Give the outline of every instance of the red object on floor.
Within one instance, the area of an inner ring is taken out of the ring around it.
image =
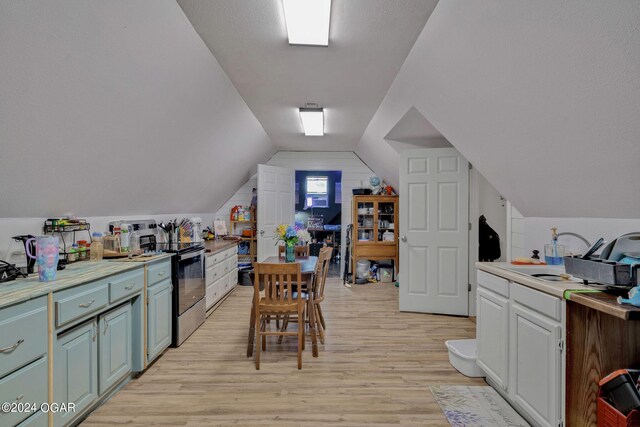
[[[599,391],[597,402],[597,427],[640,427],[640,411],[636,410],[633,410],[626,416],[611,405],[601,396],[601,391]]]

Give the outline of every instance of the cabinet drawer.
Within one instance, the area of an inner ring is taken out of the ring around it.
[[[513,283],[511,287],[511,296],[513,301],[523,306],[528,307],[554,320],[561,321],[561,302],[559,298],[541,292],[515,283]]]
[[[231,256],[237,255],[237,246],[233,246],[227,250],[226,258],[233,257]]]
[[[0,311],[0,377],[5,375],[45,354],[47,350],[47,304],[46,297],[41,297],[36,299],[5,308]]]
[[[205,272],[205,276],[206,284],[208,285],[213,283],[220,279],[224,275],[223,270],[224,266],[222,265],[225,263],[219,263],[207,268]]]
[[[238,283],[238,269],[234,267],[234,268],[229,274],[229,280],[230,286],[231,288],[235,287]]]
[[[398,248],[397,245],[387,244],[382,245],[375,243],[368,243],[359,244],[354,247],[354,256],[361,257],[365,260],[368,256],[375,257],[383,257],[394,258],[397,256],[397,252]]]
[[[237,283],[237,269],[234,269],[229,273],[225,276],[222,282],[223,289],[220,291],[221,295],[224,295],[230,291]]]
[[[485,272],[481,270],[477,270],[477,284],[498,294],[507,297],[509,296],[509,281],[503,278]]]
[[[42,411],[38,410],[35,414],[34,413],[16,427],[48,427],[48,415]]]
[[[56,326],[60,327],[65,324],[93,313],[106,306],[109,301],[109,293],[106,280],[97,282],[59,292],[54,294],[54,298],[56,309]]]
[[[48,401],[48,386],[47,388],[48,369],[47,358],[44,357],[29,365],[0,380],[0,402],[19,403],[35,403],[37,407]],[[0,425],[7,426],[13,426],[28,418],[33,413],[27,412],[10,412],[8,413],[0,412]]]
[[[109,283],[109,301],[113,303],[121,299],[139,292],[144,288],[144,274],[143,270],[133,272],[116,276]]]
[[[219,288],[219,283],[221,282],[215,282],[215,283],[208,285],[206,289],[206,308],[208,309],[219,299],[220,295]]]
[[[235,266],[231,257],[230,257],[226,259],[223,264],[222,274],[223,276],[230,272]]]
[[[147,286],[150,286],[163,280],[167,278],[171,278],[171,270],[172,266],[171,263],[171,259],[165,261],[154,264],[147,266]]]
[[[215,265],[224,259],[224,251],[220,252],[218,252],[213,254],[209,254],[206,258],[206,267],[210,267]]]

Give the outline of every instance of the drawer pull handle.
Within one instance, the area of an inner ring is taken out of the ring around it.
[[[107,330],[109,326],[107,321],[105,321],[103,333],[103,335],[106,334]]]
[[[0,413],[10,413],[12,404],[18,403],[18,402],[24,398],[23,394],[18,395],[16,398],[13,402],[9,403],[4,403],[2,406],[7,408],[0,410]]]
[[[94,319],[92,328],[93,330],[93,334],[92,341],[96,342],[96,339],[98,328],[96,321]]]
[[[91,299],[89,302],[80,304],[77,306],[80,308],[87,308],[91,306],[95,301],[95,299]]]
[[[24,339],[19,339],[16,343],[10,346],[3,348],[0,349],[0,353],[7,353],[12,351],[22,344],[24,341]]]
[[[135,284],[131,284],[124,287],[126,288],[124,289],[128,290],[132,290],[134,288]]]
[[[165,271],[160,271],[158,274],[159,277],[163,277],[166,273]]]

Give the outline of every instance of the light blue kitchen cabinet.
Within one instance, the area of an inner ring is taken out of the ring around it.
[[[54,352],[54,402],[75,403],[75,412],[59,412],[54,415],[54,426],[65,426],[93,403],[98,398],[98,354],[97,325],[96,320],[82,324],[67,332],[57,336]]]
[[[31,415],[24,421],[16,427],[48,427],[48,414],[41,411],[37,411],[37,412]]]
[[[172,283],[170,279],[165,280],[148,288],[147,293],[147,361],[150,362],[155,359],[158,355],[170,345],[172,334]]]
[[[102,394],[109,389],[132,371],[132,317],[131,304],[128,303],[102,315],[99,318],[99,392]]]

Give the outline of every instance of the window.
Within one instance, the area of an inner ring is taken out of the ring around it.
[[[307,184],[306,188],[307,194],[315,194],[326,195],[328,186],[328,179],[325,175],[324,177],[307,177]]]
[[[329,206],[328,199],[328,177],[324,176],[311,176],[306,178],[306,186],[305,209],[310,208],[326,208]]]

